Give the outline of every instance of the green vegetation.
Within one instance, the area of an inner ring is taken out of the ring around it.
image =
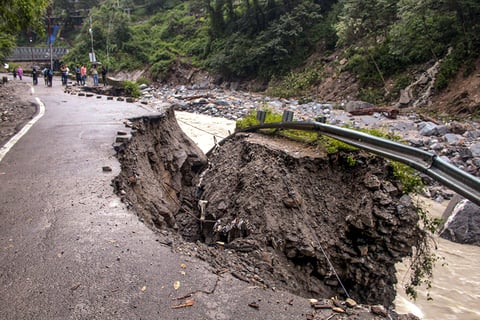
[[[3,61],[10,53],[15,44],[17,34],[22,31],[25,33],[30,32],[38,32],[43,35],[43,20],[37,17],[44,17],[49,1],[47,0],[3,0],[0,9],[0,61]]]
[[[318,39],[314,27],[321,22],[320,6],[310,1],[295,1],[291,3],[276,1],[268,1],[262,4],[254,0],[252,4],[248,1],[236,10],[229,12],[229,4],[224,8],[219,8],[218,1],[210,5],[210,29],[213,35],[210,55],[207,59],[207,66],[222,73],[228,77],[259,77],[268,81],[274,74],[283,74],[293,67],[301,65],[313,48],[315,43]],[[226,10],[226,18],[219,13]]]
[[[438,218],[432,218],[429,216],[427,211],[422,208],[421,204],[417,203],[416,206],[421,225],[420,226],[426,233],[424,237],[420,238],[414,248],[414,251],[411,257],[409,280],[405,286],[405,292],[410,298],[415,299],[418,297],[417,288],[422,285],[424,285],[427,291],[427,296],[430,301],[431,299],[428,291],[430,290],[432,286],[433,270],[436,263],[442,258],[433,252],[432,252],[435,246],[433,239],[430,235],[435,234],[442,222],[442,220]]]
[[[409,74],[413,67],[429,65],[436,61],[442,61],[435,89],[440,90],[446,87],[451,79],[462,69],[466,75],[475,70],[474,62],[480,51],[480,2],[469,0],[450,1],[378,0],[296,0],[292,1],[274,0],[259,1],[207,0],[167,0],[106,0],[91,10],[92,29],[97,60],[104,62],[112,71],[121,70],[147,69],[152,80],[161,81],[175,68],[186,64],[211,70],[229,80],[257,78],[269,84],[269,94],[281,97],[297,97],[309,99],[311,90],[323,80],[326,62],[320,59],[304,62],[310,56],[326,57],[335,50],[341,51],[338,61],[343,59],[345,64],[337,65],[338,73],[346,71],[354,74],[359,81],[359,98],[377,104],[382,104],[398,98],[400,90],[408,84]],[[68,63],[84,63],[91,47],[89,19],[86,19],[70,53],[66,58]],[[66,13],[71,4],[54,1]],[[72,24],[73,17],[66,15],[64,21]],[[393,86],[388,84],[388,79],[394,79]],[[89,0],[91,6],[99,1]]]
[[[252,110],[248,116],[236,121],[236,129],[243,129],[252,126],[261,124],[260,123],[256,118],[256,112]],[[273,112],[273,110],[269,108],[267,104],[264,104],[264,108],[263,110],[266,114],[265,119],[265,123],[270,123],[281,122],[282,120],[282,115],[278,113]]]
[[[141,93],[139,88],[139,84],[136,82],[129,81],[127,80],[124,85],[126,95],[136,98],[140,97]]]
[[[54,0],[52,10],[56,23],[62,23],[60,42],[74,45],[65,59],[66,64],[81,64],[86,62],[93,43],[97,59],[107,65],[111,71],[143,69],[148,71],[148,78],[160,82],[174,69],[185,64],[208,69],[230,80],[257,78],[269,84],[269,94],[284,97],[302,97],[308,100],[312,88],[322,82],[326,62],[321,59],[312,59],[305,64],[307,57],[326,57],[335,50],[341,52],[338,60],[343,59],[346,63],[338,67],[337,73],[347,71],[354,74],[359,81],[359,98],[381,105],[397,98],[409,79],[408,72],[415,66],[431,65],[434,61],[442,61],[435,88],[442,91],[460,69],[467,75],[475,71],[474,62],[480,51],[480,2],[471,0],[448,1],[382,0],[292,0],[241,1],[225,0],[104,0],[89,0],[78,2]],[[7,4],[0,9],[1,23],[0,53],[4,56],[13,43],[13,35],[21,29],[38,28],[43,20],[34,17],[44,16],[47,1],[41,0],[36,2],[7,0]],[[388,79],[396,79],[393,87],[388,85]]]
[[[311,87],[317,84],[321,81],[322,66],[312,66],[296,72],[291,71],[279,81],[274,75],[270,81],[269,88],[266,93],[267,95],[276,96],[281,98],[298,97],[309,97]]]
[[[355,147],[341,141],[332,138],[327,136],[323,135],[319,137],[318,144],[321,148],[322,146],[328,154],[334,154],[339,152],[340,151],[344,151],[349,152],[356,151],[359,149]]]
[[[138,79],[137,78],[136,82],[139,86],[143,84],[147,85],[148,87],[151,83],[151,81],[149,79],[142,77]]]
[[[420,192],[424,186],[423,182],[421,178],[414,169],[402,163],[392,161],[391,164],[393,168],[393,172],[394,176],[398,179],[402,187],[403,192],[407,193],[407,194]]]

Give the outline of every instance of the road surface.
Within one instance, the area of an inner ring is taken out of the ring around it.
[[[161,236],[142,224],[134,214],[128,211],[114,194],[110,182],[121,170],[112,147],[117,131],[125,129],[123,123],[126,118],[148,113],[148,108],[139,104],[107,100],[106,97],[82,97],[64,93],[59,81],[55,81],[53,88],[36,85],[34,92],[26,92],[32,100],[45,105],[44,113],[8,151],[0,161],[0,320],[36,319],[277,319],[303,319],[310,310],[307,300],[285,293],[259,289],[232,277],[227,273],[219,276],[210,272],[209,266],[196,258],[173,253],[170,247],[162,243]],[[187,301],[173,299],[193,292],[194,305],[176,309],[171,307]],[[102,167],[112,167],[112,172],[103,172]],[[260,308],[249,306],[254,301]]]

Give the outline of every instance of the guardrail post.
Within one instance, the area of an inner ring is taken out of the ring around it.
[[[260,122],[260,124],[264,124],[265,123],[266,113],[265,111],[261,110],[257,110],[256,116],[256,120]]]
[[[284,111],[282,117],[282,122],[291,122],[293,121],[293,117],[294,113],[293,111],[285,110]]]

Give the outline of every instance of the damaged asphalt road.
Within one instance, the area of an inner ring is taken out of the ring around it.
[[[161,237],[139,221],[137,217],[126,209],[112,190],[111,181],[120,171],[112,146],[117,131],[124,129],[123,119],[147,113],[139,105],[106,100],[106,98],[70,96],[64,93],[58,81],[52,89],[38,85],[30,99],[38,97],[46,107],[46,113],[7,154],[0,163],[0,319],[34,319],[304,319],[311,310],[308,300],[286,293],[253,287],[227,274],[215,275],[207,264],[195,258],[173,253],[170,247],[160,242]],[[102,171],[105,166],[111,167],[113,171]]]

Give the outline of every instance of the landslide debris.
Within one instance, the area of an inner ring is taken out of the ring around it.
[[[18,81],[14,82],[10,82],[0,84],[0,146],[4,145],[7,141],[19,131],[30,120],[34,117],[37,111],[36,105],[32,102],[28,101],[28,95],[25,95],[30,89],[27,83]]]
[[[152,116],[133,119],[132,133],[133,138],[125,144],[118,147],[117,155],[121,163],[121,173],[114,181],[114,186],[126,202],[133,206],[134,210],[144,222],[159,229],[169,228],[178,229],[177,222],[175,216],[182,208],[185,203],[194,203],[194,193],[200,174],[207,166],[207,158],[194,142],[183,133],[175,119],[173,109],[168,109],[165,113]]]
[[[197,256],[210,263],[217,273],[229,272],[237,278],[262,287],[279,288],[307,297],[346,297],[345,291],[358,302],[391,306],[395,295],[396,273],[394,265],[403,258],[412,254],[412,249],[424,235],[417,226],[418,216],[409,196],[402,194],[388,162],[380,158],[361,152],[328,154],[295,142],[254,134],[239,134],[224,143],[206,157],[191,140],[182,133],[170,108],[163,115],[133,119],[132,139],[117,150],[122,169],[114,183],[116,190],[146,223],[170,237],[174,249]]]

